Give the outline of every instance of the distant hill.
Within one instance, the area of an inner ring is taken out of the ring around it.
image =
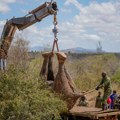
[[[65,52],[78,53],[96,53],[97,52],[96,49],[87,49],[79,47],[75,47],[77,48],[73,48],[62,50]]]
[[[43,51],[44,49],[44,47],[42,46],[36,46],[31,48],[30,47],[30,51]]]
[[[87,49],[79,47],[74,47],[76,48],[72,48],[61,50],[64,52],[78,53],[96,53],[97,52],[96,49]],[[38,46],[31,48],[30,51],[44,51],[46,49],[42,46]],[[104,52],[106,51],[101,51]]]

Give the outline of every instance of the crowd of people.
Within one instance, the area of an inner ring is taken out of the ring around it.
[[[107,110],[108,108],[111,109],[116,109],[116,108],[120,109],[119,107],[120,101],[120,97],[118,94],[117,96],[117,91],[115,90],[112,91],[112,88],[110,79],[107,75],[106,72],[102,72],[102,78],[100,84],[94,89],[99,90],[100,88],[104,88],[103,94],[101,98],[101,92],[98,92],[98,95],[96,99],[96,105],[95,106],[99,108],[102,108],[102,110]]]
[[[100,91],[98,91],[98,96],[96,98],[95,107],[98,108],[102,108],[102,110],[113,109],[120,109],[120,95],[118,95],[116,90],[111,91],[113,90],[112,89],[110,79],[107,75],[106,72],[102,72],[102,78],[100,84],[94,89],[98,90],[101,88],[104,88],[103,95],[102,94]],[[79,106],[88,106],[88,104],[87,100],[85,96],[82,96],[79,102]]]
[[[120,109],[120,95],[118,95],[116,90],[113,90],[112,94],[107,98],[106,110],[107,109]],[[102,96],[100,90],[98,93],[98,97],[97,95],[96,100],[95,107],[100,108],[102,108]]]

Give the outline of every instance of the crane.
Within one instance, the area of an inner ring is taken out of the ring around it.
[[[37,22],[39,22],[46,17],[50,15],[54,15],[56,16],[58,10],[57,5],[57,3],[52,1],[52,0],[50,1],[52,2],[46,2],[38,7],[29,12],[26,16],[17,18],[13,18],[9,20],[7,20],[5,25],[4,26],[1,36],[0,43],[0,70],[5,70],[6,68],[6,60],[8,55],[8,51],[12,42],[14,35],[17,29],[22,30],[23,30],[28,27],[36,23]]]

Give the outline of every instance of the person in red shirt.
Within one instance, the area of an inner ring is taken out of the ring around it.
[[[111,105],[112,101],[110,97],[107,99],[108,108],[111,108]]]

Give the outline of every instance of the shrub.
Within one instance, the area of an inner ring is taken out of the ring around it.
[[[53,116],[55,120],[61,119],[59,114],[66,111],[67,109],[66,104],[55,95],[52,91],[47,85],[47,84],[38,77],[34,76],[34,74],[32,75],[28,75],[31,73],[21,70],[21,71],[16,69],[13,67],[12,67],[8,70],[7,74],[2,74],[0,77],[0,120],[52,120]]]

